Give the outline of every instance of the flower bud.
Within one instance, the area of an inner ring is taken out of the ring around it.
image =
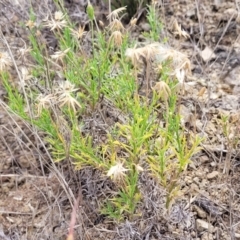
[[[89,2],[91,1],[88,1],[87,10],[87,14],[90,20],[93,21],[94,19],[94,9],[91,3]]]

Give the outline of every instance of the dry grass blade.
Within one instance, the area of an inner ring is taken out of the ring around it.
[[[79,191],[78,197],[74,202],[74,204],[73,209],[71,215],[71,219],[70,223],[69,232],[67,239],[68,240],[74,240],[74,227],[76,223],[77,214],[77,210],[79,205],[80,200],[82,200],[82,198],[80,190]]]
[[[177,36],[186,38],[186,39],[190,37],[188,33],[184,30],[183,31],[181,25],[178,24],[180,23],[178,23],[176,18],[172,18],[172,25],[171,23],[172,27],[172,30],[174,35]]]
[[[107,17],[107,19],[111,21],[112,20],[119,18],[119,14],[126,10],[126,6],[124,7],[122,7],[115,10],[110,13]]]
[[[68,123],[63,116],[60,110],[60,109],[52,107],[52,113],[51,115],[53,123],[57,131],[59,139],[61,140],[64,146],[66,155],[66,158],[69,159],[70,149],[72,137],[71,130]]]

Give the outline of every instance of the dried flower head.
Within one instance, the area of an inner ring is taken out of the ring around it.
[[[26,67],[21,67],[20,69],[21,77],[23,81],[27,81],[33,78],[33,77],[29,71]]]
[[[124,7],[123,7],[116,9],[110,13],[107,17],[108,20],[111,21],[118,18],[119,20],[119,14],[126,10],[126,6]]]
[[[112,40],[114,41],[114,45],[118,47],[120,47],[122,44],[122,37],[123,39],[122,34],[120,31],[114,31],[110,37],[110,39],[108,40],[112,41]]]
[[[82,39],[84,35],[86,35],[87,32],[83,30],[85,30],[85,27],[82,27],[80,26],[77,31],[73,30],[71,30],[72,33],[74,37],[76,37],[78,39]]]
[[[64,19],[64,14],[60,11],[56,11],[54,14],[54,18],[56,21],[60,21]]]
[[[105,25],[103,21],[99,20],[99,24],[102,29]]]
[[[171,69],[170,75],[175,77],[177,78],[179,82],[183,82],[183,79],[187,73],[191,73],[191,66],[190,61],[186,55],[180,52],[165,46],[159,43],[153,43],[139,48],[133,48],[127,49],[125,54],[127,58],[129,58],[134,66],[140,66],[144,62],[141,60],[145,59],[145,61],[152,61],[158,66],[163,63],[167,61],[171,62],[169,66]]]
[[[70,82],[68,80],[61,83],[60,83],[58,91],[57,89],[58,100],[60,104],[59,106],[61,107],[65,105],[69,106],[67,107],[73,109],[74,113],[76,112],[76,107],[82,108],[81,107],[81,106],[77,100],[71,94],[79,89],[74,88],[74,85]]]
[[[61,29],[67,26],[67,21],[63,18],[65,18],[65,16],[61,11],[57,11],[56,13],[55,11],[54,17],[49,20],[43,20],[47,22],[44,25],[44,26],[50,28],[51,32],[52,31],[56,29],[60,30]]]
[[[107,174],[107,176],[111,177],[113,180],[113,181],[117,183],[124,182],[124,178],[126,177],[126,172],[129,170],[127,169],[123,166],[123,163],[119,163],[121,162],[118,163],[110,168]]]
[[[182,30],[180,23],[179,25],[176,18],[173,18],[172,21],[172,28],[171,26],[174,35],[177,36],[182,37],[182,36],[187,39],[190,37],[188,33],[184,30]]]
[[[178,80],[180,84],[184,84],[185,74],[186,76],[185,71],[184,69],[176,69],[175,72],[175,76]]]
[[[143,47],[137,48],[131,48],[127,49],[126,54],[126,56],[132,60],[134,58],[138,60],[138,65],[142,60],[143,57],[146,61],[153,60],[158,52],[158,48],[159,44],[157,43],[152,43],[154,44],[149,44]]]
[[[70,93],[74,92],[78,90],[79,89],[75,88],[74,84],[73,84],[68,80],[64,81],[63,81],[59,83],[59,88],[57,89],[57,93],[58,91],[61,92],[70,92]]]
[[[37,109],[37,116],[38,118],[41,114],[43,109],[48,109],[50,106],[52,102],[52,101],[55,97],[51,94],[45,95],[41,94],[40,93],[36,99],[37,103],[36,105]]]
[[[25,44],[25,47],[19,48],[17,52],[18,52],[19,56],[19,58],[23,59],[25,62],[26,58],[26,55],[27,57],[28,53],[30,53],[32,49],[29,47],[28,48]]]
[[[166,82],[162,81],[158,82],[157,82],[155,86],[153,87],[153,91],[154,90],[158,93],[160,98],[165,101],[167,101],[171,94],[171,90]]]
[[[131,27],[135,26],[137,22],[137,18],[132,18],[130,21],[130,25]]]
[[[30,29],[34,28],[36,25],[36,23],[31,20],[28,20],[25,25],[27,27]]]
[[[128,60],[129,59],[132,63],[135,68],[136,68],[140,66],[142,62],[142,57],[144,57],[144,52],[143,54],[142,48],[130,48],[128,49],[127,49],[125,54]]]
[[[154,6],[155,5],[157,5],[158,1],[159,0],[152,0],[151,4]]]
[[[116,31],[120,31],[124,30],[123,24],[122,24],[120,20],[116,19],[114,19],[109,25],[109,29],[111,32]]]
[[[12,65],[12,61],[10,55],[6,52],[0,52],[0,71],[4,71],[6,69],[10,66]]]
[[[59,107],[60,106],[61,107],[65,105],[67,105],[69,109],[71,108],[74,112],[75,113],[77,112],[76,107],[81,108],[81,106],[77,100],[69,93],[62,93],[59,97],[58,99],[60,103]]]
[[[63,61],[63,59],[68,51],[71,49],[69,48],[65,49],[67,50],[61,51],[59,51],[55,52],[52,56],[51,54],[51,58],[57,61]]]

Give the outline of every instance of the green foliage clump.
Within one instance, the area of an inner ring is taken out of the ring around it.
[[[102,211],[112,217],[119,220],[127,216],[131,218],[136,212],[136,208],[142,197],[138,187],[138,177],[141,172],[146,171],[156,178],[167,189],[166,206],[168,208],[179,190],[179,182],[181,175],[186,169],[192,156],[199,150],[200,138],[191,135],[187,135],[181,123],[181,118],[178,111],[178,82],[167,74],[167,65],[162,67],[160,76],[155,83],[157,87],[148,90],[146,95],[139,93],[139,84],[137,78],[139,66],[129,62],[125,54],[126,49],[133,46],[130,34],[121,23],[117,13],[112,11],[109,26],[101,31],[95,31],[94,27],[98,28],[95,18],[93,8],[89,4],[88,13],[91,21],[90,26],[91,46],[87,52],[83,50],[82,39],[88,34],[83,27],[76,28],[69,21],[65,12],[57,11],[53,17],[37,27],[33,24],[29,31],[29,37],[32,47],[31,54],[35,62],[32,72],[36,81],[28,86],[22,86],[23,94],[13,89],[8,80],[8,74],[2,72],[1,77],[8,94],[8,101],[10,109],[26,120],[35,125],[47,134],[45,140],[50,146],[51,153],[55,161],[60,161],[67,158],[72,160],[77,169],[90,165],[100,170],[114,181],[119,191],[112,199],[107,199]],[[86,126],[91,120],[96,121],[95,114],[103,115],[101,107],[102,103],[108,103],[114,112],[118,112],[119,119],[109,125],[104,115],[105,140],[99,140],[95,130],[86,130]],[[49,57],[47,46],[37,38],[42,26],[49,28],[58,40],[59,50]],[[147,18],[152,30],[148,36],[153,41],[157,41],[162,26],[155,22],[159,21],[154,6],[149,6],[148,16]],[[130,2],[133,9],[127,9],[132,16],[138,5],[138,1],[121,1],[122,5],[126,4],[130,7]],[[56,0],[60,9],[62,10],[62,5]],[[29,111],[24,111],[27,104]],[[146,63],[152,59],[145,58]],[[134,61],[138,61],[137,54]],[[34,22],[34,18],[30,20]]]

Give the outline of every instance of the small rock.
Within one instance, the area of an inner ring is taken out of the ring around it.
[[[196,170],[197,169],[195,165],[196,164],[192,162],[188,165],[189,169]]]
[[[207,179],[210,179],[208,180],[213,179],[219,175],[219,172],[218,171],[214,171],[208,174],[207,175]]]
[[[203,127],[203,123],[199,120],[197,118],[196,123],[197,130],[198,129],[202,129]],[[198,159],[201,161],[201,158],[204,156],[202,156]],[[209,159],[208,158],[208,160],[209,160]]]
[[[235,233],[235,238],[236,240],[240,240],[240,233]]]
[[[193,182],[197,184],[198,185],[200,181],[198,177],[194,177],[193,180]]]
[[[220,5],[223,1],[224,0],[214,0],[214,5]]]
[[[196,177],[198,177],[203,178],[204,174],[204,172],[203,171],[199,171],[199,170],[195,172]]]
[[[196,238],[196,232],[194,231],[191,232],[191,237]]]
[[[147,23],[143,23],[139,26],[141,27],[143,31],[149,32],[151,30],[151,26]]]
[[[186,16],[189,18],[196,16],[196,9],[192,8],[193,9],[189,9],[186,13]]]
[[[201,186],[205,188],[206,187],[209,185],[209,181],[206,179],[202,179]]]
[[[233,15],[237,15],[238,13],[236,9],[234,8],[228,8],[228,9],[224,11],[224,14],[228,15],[230,17]]]
[[[192,177],[188,176],[186,176],[185,179],[184,179],[186,184],[191,184],[193,182]]]
[[[133,32],[131,36],[132,36],[132,37],[137,39],[137,38],[139,35],[139,33],[137,32]]]
[[[207,213],[197,206],[195,204],[194,207],[193,207],[196,212],[198,216],[199,217],[203,219],[205,219],[207,217]]]
[[[201,236],[201,240],[213,240],[214,239],[212,234],[207,232],[203,233],[203,235]]]
[[[213,161],[209,164],[213,167],[214,167],[218,164],[217,163]]]
[[[196,222],[196,226],[198,231],[201,232],[206,231],[206,230],[211,233],[215,230],[214,229],[213,225],[203,220],[199,219],[197,219]]]
[[[216,58],[216,56],[212,49],[207,46],[204,50],[200,52],[200,54],[204,62],[208,62],[210,60]]]
[[[18,160],[18,162],[22,169],[23,168],[26,169],[24,168],[28,168],[32,165],[30,165],[30,161],[28,160],[29,159],[24,156],[20,156]]]
[[[147,38],[143,35],[141,33],[138,37],[138,40],[141,41],[145,41],[146,39]]]
[[[15,22],[14,23],[19,21],[19,17],[15,14],[15,16],[14,14],[11,20],[13,21],[11,22]]]
[[[209,162],[209,157],[205,155],[204,155],[199,158],[199,159],[202,165],[203,164]]]
[[[187,108],[184,104],[181,104],[179,107],[179,113],[181,116],[181,121],[183,124],[188,123],[191,121],[191,110],[188,106]]]
[[[191,190],[195,191],[199,191],[199,188],[197,184],[193,183],[192,183],[190,187],[191,189]]]
[[[182,188],[182,192],[185,193],[189,193],[190,187],[186,186]]]

